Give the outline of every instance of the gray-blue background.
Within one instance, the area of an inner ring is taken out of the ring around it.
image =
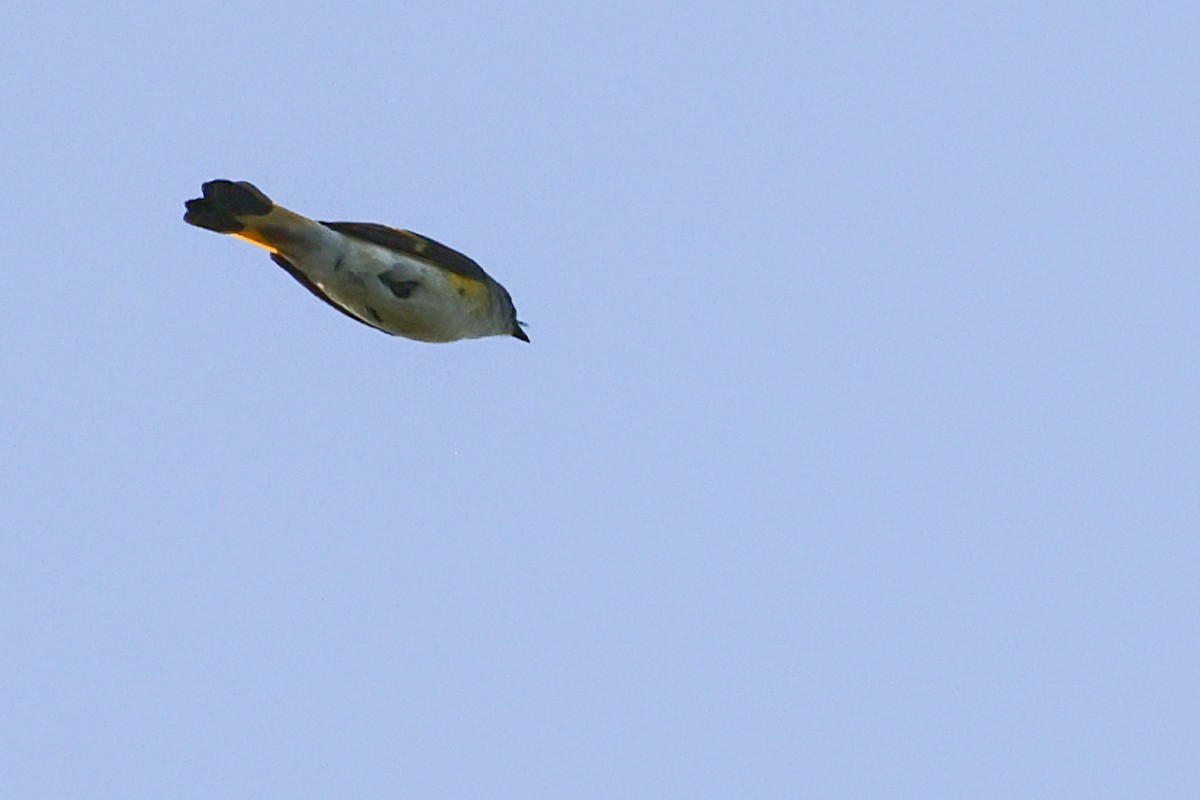
[[[137,3],[15,4],[0,31],[0,449],[0,795],[16,798],[322,798],[1193,797],[1200,780],[1200,569],[1197,168],[1200,11],[1191,3],[644,3]],[[282,204],[318,218],[378,221],[415,229],[471,254],[511,290],[534,342],[495,339],[435,347],[383,336],[319,304],[253,247],[183,225],[182,202],[213,177],[252,180]]]

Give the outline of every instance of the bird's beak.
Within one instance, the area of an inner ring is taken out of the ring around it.
[[[514,324],[511,335],[525,342],[530,342],[530,340],[522,328],[518,324]]]

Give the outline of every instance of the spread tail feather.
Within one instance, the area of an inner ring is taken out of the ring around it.
[[[209,230],[238,237],[274,252],[281,252],[301,246],[305,243],[314,244],[324,229],[320,224],[275,204],[251,183],[222,180],[207,181],[202,187],[203,197],[187,201],[184,219],[187,223]]]
[[[214,232],[235,234],[244,230],[248,223],[240,218],[250,216],[264,216],[270,213],[274,207],[273,202],[248,181],[236,182],[220,179],[207,182],[202,185],[203,197],[186,201],[185,222]]]

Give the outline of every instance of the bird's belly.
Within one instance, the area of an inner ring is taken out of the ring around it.
[[[443,342],[488,335],[488,310],[479,294],[465,291],[445,272],[415,259],[397,260],[393,257],[386,261],[359,259],[351,265],[343,265],[338,269],[329,268],[313,278],[329,296],[365,322],[389,333],[429,342]]]

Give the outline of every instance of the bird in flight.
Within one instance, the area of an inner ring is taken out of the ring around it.
[[[202,184],[202,197],[186,201],[185,221],[194,226],[244,239],[269,251],[271,259],[315,295],[352,319],[384,332],[425,342],[444,342],[497,335],[509,335],[528,342],[508,292],[472,259],[431,239],[409,231],[372,223],[315,221],[277,205],[250,183],[216,179]]]

